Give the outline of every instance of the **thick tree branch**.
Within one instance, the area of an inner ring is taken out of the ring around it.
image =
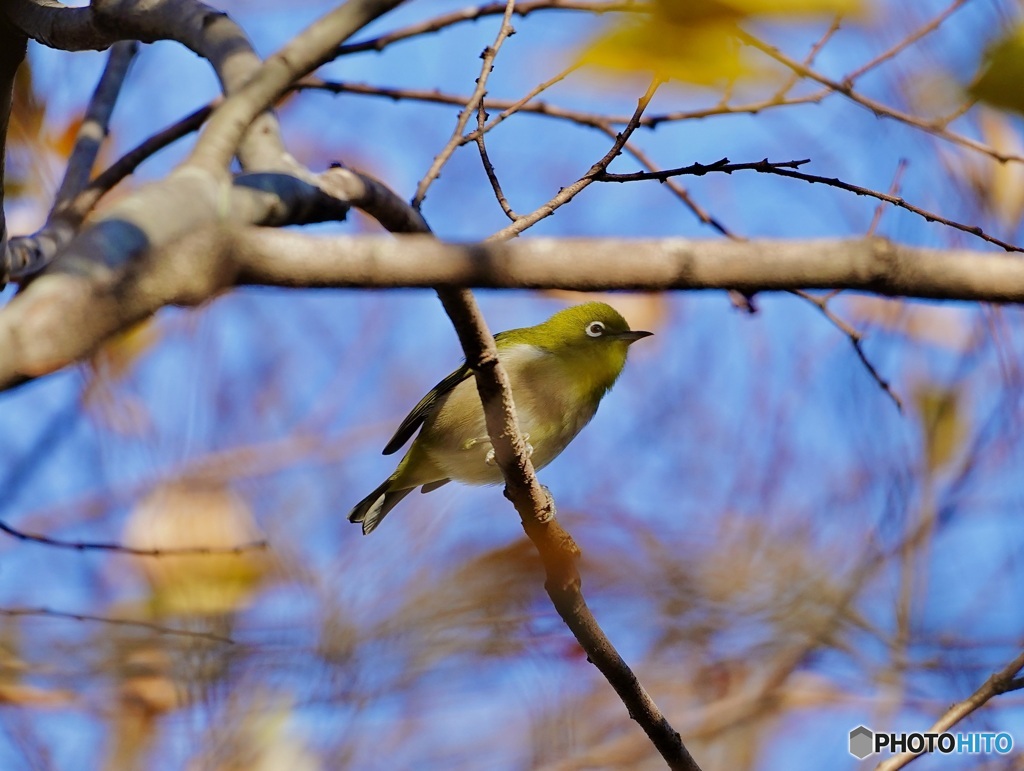
[[[240,283],[290,287],[432,287],[557,288],[587,291],[620,290],[734,289],[746,292],[833,288],[852,289],[892,296],[1012,303],[1024,303],[1024,259],[968,250],[934,250],[894,244],[880,239],[787,241],[734,241],[571,239],[522,239],[507,243],[447,244],[427,236],[322,238],[291,231],[222,225],[203,228],[152,250],[141,249],[135,261],[107,264],[101,271],[73,263],[60,272],[47,271],[0,312],[0,389],[58,369],[89,356],[106,338],[169,304],[197,305]],[[340,169],[324,175],[338,175],[338,194],[364,199],[396,231],[417,231],[422,224],[402,215],[408,207],[380,193],[379,184]],[[121,220],[94,232],[95,247],[139,237],[129,223]],[[197,205],[183,188],[177,206]],[[259,203],[259,188],[249,194]]]
[[[324,195],[306,190],[305,201],[297,200],[298,186],[279,179],[273,186],[262,180],[260,194],[254,194],[250,178],[247,192],[215,172],[211,174],[188,173],[170,176],[166,181],[149,186],[117,206],[69,244],[70,232],[63,232],[59,238],[24,242],[25,251],[10,262],[23,275],[56,258],[58,271],[93,270],[103,264],[123,264],[142,252],[166,243],[187,231],[221,219],[255,223],[269,216],[283,224],[293,216],[286,209],[322,206]],[[210,61],[228,94],[234,93],[263,69],[244,32],[225,15],[195,0],[157,0],[141,5],[133,0],[96,0],[88,9],[70,9],[51,3],[16,0],[4,10],[24,32],[53,46],[77,47],[124,38],[177,40]],[[246,169],[284,171],[313,187],[317,178],[286,154],[275,121],[264,105],[250,115],[232,145]],[[92,29],[98,37],[86,42],[84,29]],[[343,205],[337,205],[334,216],[343,216]],[[79,216],[82,206],[78,206],[73,214]]]
[[[21,281],[43,270],[75,234],[85,218],[93,209],[102,197],[138,167],[145,160],[174,141],[198,129],[213,110],[212,104],[203,107],[163,130],[149,137],[120,158],[94,179],[80,192],[63,206],[60,213],[60,221],[66,227],[46,228],[30,236],[22,236],[12,239],[7,256],[8,280]]]
[[[232,183],[227,166],[253,123],[293,82],[328,57],[339,42],[402,0],[352,0],[313,24],[262,65],[237,93],[229,95],[213,115],[187,162],[165,179],[146,187],[105,212],[55,256],[49,272],[73,275],[91,273],[98,279],[111,271],[117,276],[126,265],[188,233],[216,223],[270,224],[283,225],[344,217],[346,201],[332,200],[317,187],[321,180],[281,153],[282,164],[293,176],[285,174],[250,175]],[[236,25],[221,28],[241,51],[249,50],[247,41],[234,35]],[[203,17],[207,28],[216,28],[223,14]],[[117,0],[106,0],[101,4],[107,13],[119,7]],[[149,11],[164,7],[166,0],[155,0]],[[197,13],[206,6],[192,2],[187,6]],[[34,303],[28,297],[19,306]]]
[[[397,239],[370,237],[315,238],[298,233],[249,229],[230,233],[231,249],[243,283],[307,287],[460,287],[542,289],[559,288],[583,291],[733,289],[749,292],[833,288],[852,289],[892,296],[1013,303],[1024,302],[1024,260],[1007,255],[968,250],[940,250],[901,245],[881,239],[756,240],[744,241],[669,239],[652,240],[563,238],[539,238],[487,244],[451,244],[420,237]]]
[[[108,30],[96,26],[92,7],[69,7],[53,0],[8,0],[4,5],[3,12],[11,22],[30,38],[48,47],[69,51],[104,50],[120,40],[136,37],[131,34],[120,37],[115,30]]]

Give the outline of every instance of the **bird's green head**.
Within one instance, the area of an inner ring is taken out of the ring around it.
[[[589,302],[561,310],[544,322],[533,327],[510,330],[499,336],[498,346],[530,345],[543,349],[561,361],[572,373],[586,390],[603,393],[615,382],[625,363],[628,349],[633,342],[651,335],[651,332],[631,330],[624,318],[610,305],[600,302]]]

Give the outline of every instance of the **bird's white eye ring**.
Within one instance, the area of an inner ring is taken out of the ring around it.
[[[594,338],[599,337],[604,333],[605,325],[599,321],[592,321],[584,328],[587,335]]]

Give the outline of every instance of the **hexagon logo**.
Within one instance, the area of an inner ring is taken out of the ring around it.
[[[849,738],[849,753],[861,760],[867,757],[873,753],[873,732],[865,726],[861,725],[850,731]]]

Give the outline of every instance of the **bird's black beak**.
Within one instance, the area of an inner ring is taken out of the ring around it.
[[[637,330],[635,331],[630,331],[619,333],[615,336],[619,339],[626,341],[629,345],[643,338],[653,335],[653,332]]]

